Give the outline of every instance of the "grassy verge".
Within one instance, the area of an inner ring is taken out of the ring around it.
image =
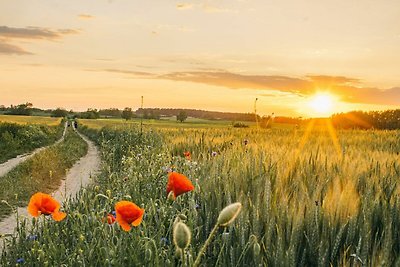
[[[64,127],[63,123],[61,123],[57,126],[39,125],[23,125],[16,123],[0,123],[0,164],[18,155],[26,153],[31,151],[37,148],[48,145],[54,142],[61,137]]]
[[[74,132],[68,128],[64,141],[45,150],[37,154],[18,166],[6,175],[0,178],[0,199],[5,200],[12,206],[25,206],[30,196],[37,191],[47,192],[51,192],[58,188],[61,180],[66,175],[66,170],[72,166],[79,158],[86,154],[87,150],[87,144]],[[10,207],[3,203],[0,203],[0,218],[11,213]]]

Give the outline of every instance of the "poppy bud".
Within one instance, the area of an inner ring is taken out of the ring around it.
[[[233,222],[236,218],[240,211],[242,206],[240,202],[236,202],[236,203],[231,204],[226,207],[220,212],[217,223],[219,226],[223,226],[224,227],[228,225]]]
[[[174,227],[173,235],[173,239],[175,246],[181,249],[185,249],[189,244],[191,240],[191,234],[190,230],[187,226],[187,225],[181,222],[178,222]]]
[[[178,216],[182,221],[186,221],[187,219],[187,217],[183,214],[179,214]]]
[[[179,216],[177,216],[174,221],[173,224],[173,230],[175,228],[176,224],[182,221]]]
[[[254,256],[259,256],[260,252],[261,252],[261,248],[258,242],[256,242],[253,244],[253,248]]]

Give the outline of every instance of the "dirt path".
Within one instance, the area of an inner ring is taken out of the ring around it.
[[[67,128],[67,123],[65,123],[64,130],[61,138],[54,143],[48,146],[42,147],[36,149],[31,152],[25,154],[19,155],[18,156],[7,161],[1,164],[0,165],[0,177],[5,175],[19,164],[25,161],[30,158],[34,155],[45,149],[50,146],[60,143],[64,138]]]
[[[97,148],[94,143],[89,140],[84,136],[78,133],[88,144],[88,150],[87,154],[74,164],[72,168],[68,170],[66,177],[62,182],[59,188],[54,192],[52,194],[57,200],[61,202],[65,200],[66,198],[75,196],[79,189],[87,185],[91,181],[91,177],[95,176],[99,172],[100,168],[100,156]],[[0,222],[0,236],[13,234],[17,224],[17,217],[15,213]],[[26,207],[22,208],[18,208],[18,216],[20,219],[27,218],[31,218],[27,211]],[[0,253],[2,249],[2,241],[0,237]],[[29,222],[30,220],[26,221]]]

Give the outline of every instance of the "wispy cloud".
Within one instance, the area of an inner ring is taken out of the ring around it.
[[[310,82],[301,79],[283,76],[246,75],[222,71],[213,72],[211,71],[194,71],[192,72],[174,72],[158,76],[159,78],[178,81],[184,81],[201,83],[226,87],[233,89],[241,89],[245,88],[262,90],[275,89],[293,92],[301,91],[309,94]],[[292,87],[291,89],[288,85]]]
[[[4,54],[13,55],[11,54],[18,55],[26,55],[33,54],[15,45],[7,43],[8,42],[2,41],[0,39],[0,54]]]
[[[302,77],[255,75],[240,74],[224,71],[202,71],[174,72],[162,74],[115,69],[105,69],[101,71],[104,71],[131,75],[134,77],[152,79],[159,79],[199,83],[228,88],[233,89],[251,89],[268,91],[272,90],[299,96],[309,96],[314,94],[320,90],[328,91],[337,96],[344,102],[371,104],[394,105],[400,105],[400,87],[386,89],[363,86],[361,80],[354,78],[341,76],[313,75]]]
[[[64,35],[77,34],[80,32],[74,29],[54,29],[35,27],[17,28],[5,26],[0,26],[0,53],[7,54],[26,55],[33,54],[14,44],[10,43],[21,39],[26,40],[56,40],[61,39]]]
[[[80,19],[86,20],[89,19],[94,19],[95,17],[95,16],[88,14],[79,14],[78,17]]]
[[[54,30],[46,28],[32,27],[20,28],[16,28],[5,26],[0,26],[0,37],[14,39],[41,39],[52,40],[62,38],[64,35],[75,34],[79,33],[79,31],[72,29],[62,29]]]
[[[299,78],[284,76],[248,75],[226,72],[175,72],[158,76],[157,78],[162,79],[193,82],[226,87],[233,89],[277,90],[283,92],[287,92],[303,96],[309,96],[320,90],[327,90],[340,97],[342,101],[353,103],[379,104],[394,105],[400,105],[400,87],[396,87],[388,89],[365,87],[361,85],[358,79],[340,76],[328,76],[324,75],[314,76],[307,76],[303,78]]]
[[[105,69],[101,71],[116,73],[124,74],[133,75],[137,77],[143,77],[141,76],[150,77],[154,77],[154,75],[153,73],[137,71],[124,70],[118,69]],[[89,70],[92,71],[99,71],[97,70]]]

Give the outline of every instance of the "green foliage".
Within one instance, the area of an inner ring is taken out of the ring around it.
[[[61,117],[61,118],[65,117],[69,114],[67,110],[60,108],[58,108],[56,109],[51,112],[51,116],[54,117]]]
[[[130,120],[133,116],[133,112],[131,108],[127,107],[122,111],[121,116],[122,118],[126,120]]]
[[[342,131],[337,133],[338,138],[335,142],[328,131],[318,130],[307,133],[301,130],[272,129],[267,131],[246,129],[187,129],[145,130],[142,134],[133,126],[122,128],[105,128],[98,131],[82,127],[101,147],[104,169],[94,185],[81,190],[77,198],[68,200],[61,206],[68,214],[67,219],[59,223],[49,220],[39,220],[33,229],[28,232],[23,225],[16,236],[10,239],[8,253],[4,252],[0,259],[0,266],[14,265],[18,258],[24,258],[26,263],[33,266],[181,266],[183,258],[188,265],[193,264],[218,219],[220,211],[230,203],[242,202],[242,209],[235,221],[225,228],[219,228],[207,248],[201,262],[202,266],[356,266],[397,265],[400,261],[400,203],[398,178],[400,171],[397,154],[400,150],[399,131]],[[146,210],[142,224],[128,232],[123,232],[117,224],[111,225],[104,223],[104,216],[112,211],[115,203],[121,200],[131,200]],[[166,197],[167,168],[172,168],[190,178],[195,186],[195,191],[179,196],[172,204]],[[172,242],[174,218],[181,215],[192,233],[190,243],[181,257],[175,257],[175,247]],[[187,161],[181,154],[190,150],[193,160]],[[30,233],[38,236],[35,241],[29,238]],[[212,151],[219,152],[212,157]]]
[[[11,105],[11,106],[8,110],[6,114],[13,115],[23,115],[30,116],[32,113],[32,107],[33,107],[32,103],[28,103],[28,102],[24,104],[20,104],[16,106]]]
[[[88,119],[97,119],[101,116],[100,115],[97,109],[93,109],[89,108],[86,112],[81,112],[78,116],[79,118]]]
[[[100,109],[99,112],[100,116],[107,117],[113,117],[117,118],[121,117],[121,115],[122,111],[116,108],[109,108],[107,109]]]
[[[59,138],[60,138],[63,130],[63,123],[58,126],[34,125],[23,125],[11,123],[0,123],[0,163],[4,162],[11,158],[15,157],[18,155],[26,153],[31,151],[36,148],[48,145],[54,142]]]
[[[183,111],[180,111],[176,117],[177,119],[177,121],[182,122],[184,122],[187,118],[188,117],[186,112],[182,110]]]
[[[232,124],[234,128],[248,128],[249,126],[247,124],[239,122],[235,122]]]

